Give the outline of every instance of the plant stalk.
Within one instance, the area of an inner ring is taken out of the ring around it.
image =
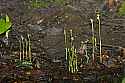
[[[65,47],[66,57],[66,61],[68,57],[68,53],[67,42],[67,36],[65,28],[64,31],[64,39]]]
[[[102,64],[102,59],[101,52],[102,48],[101,47],[102,42],[101,41],[101,27],[100,16],[98,12],[97,17],[98,22],[99,34],[99,42],[100,46],[99,44],[100,48],[99,46],[100,50],[99,48],[100,52],[100,61]]]
[[[31,53],[31,46],[30,35],[28,33],[28,37],[29,49],[29,55],[30,63],[32,58]]]
[[[24,49],[25,45],[24,42],[24,38],[25,37],[21,36],[22,42],[22,44],[23,48],[22,46],[23,54],[23,61],[25,57],[24,53]]]
[[[21,52],[22,54],[21,50],[22,52],[22,47],[21,40],[19,40],[20,46],[20,58],[19,56],[20,62],[22,58],[21,57]]]
[[[27,52],[28,47],[28,43],[27,39],[25,39],[26,45],[26,59],[28,59],[28,50]]]
[[[95,37],[94,30],[94,26],[93,19],[90,19],[91,23],[92,31],[92,42],[93,48],[92,55],[93,61],[95,60],[94,57],[95,57],[94,53],[95,55]]]

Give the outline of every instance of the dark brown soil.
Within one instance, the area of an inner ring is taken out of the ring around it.
[[[68,72],[67,73],[65,58],[64,41],[64,37],[63,30],[66,29],[66,30],[73,29],[74,35],[76,35],[76,45],[79,49],[80,41],[84,41],[91,38],[92,34],[91,33],[91,29],[90,18],[96,19],[96,17],[95,12],[97,8],[101,9],[101,6],[104,4],[103,1],[95,0],[72,0],[73,2],[68,4],[63,7],[54,7],[46,9],[47,8],[35,9],[29,9],[27,5],[23,3],[26,0],[0,0],[0,13],[4,14],[8,14],[11,18],[13,23],[12,29],[9,34],[8,45],[6,45],[6,41],[1,36],[0,41],[0,46],[1,44],[0,51],[0,83],[44,83],[39,79],[35,79],[40,77],[38,73],[40,73],[41,77],[41,80],[44,80],[45,83],[49,83],[50,81],[53,83],[63,83],[58,80],[66,79],[62,82],[64,83],[78,83],[77,80],[80,79],[79,83],[83,83],[84,81],[80,81],[84,79],[86,83],[88,82],[95,83],[101,79],[102,74],[104,74],[108,75],[110,79],[114,73],[119,75],[123,70],[123,65],[119,65],[118,63],[118,69],[116,64],[114,69],[111,68],[113,67],[105,68],[104,66],[104,72],[102,70],[104,65],[96,64],[96,68],[91,68],[89,69],[89,65],[91,66],[92,64],[86,65],[84,66],[88,66],[88,67],[83,67],[83,70],[81,67],[81,73],[80,71],[78,76],[78,74],[73,75]],[[125,47],[125,42],[124,44],[125,36],[125,16],[118,16],[116,11],[117,9],[116,7],[113,12],[108,12],[107,15],[103,15],[101,18],[101,27],[102,43],[106,45]],[[21,35],[25,38],[27,38],[27,34],[31,34],[31,44],[33,60],[35,58],[37,58],[42,65],[42,69],[34,69],[30,75],[26,75],[25,72],[20,70],[16,69],[15,64],[9,64],[12,63],[19,55],[19,41],[21,37]],[[103,81],[99,83],[112,83],[108,81],[104,82]],[[17,74],[15,73],[21,73],[21,75],[16,76]],[[114,78],[119,76],[115,75],[114,74]],[[41,20],[43,21],[39,23],[40,19]],[[19,80],[18,81],[20,82],[13,82],[15,81]],[[23,80],[26,82],[21,82]],[[101,73],[98,71],[102,71],[102,72]],[[88,69],[84,69],[84,68],[88,68]],[[75,79],[75,81],[71,80]],[[90,72],[93,71],[92,73]],[[20,80],[17,79],[19,78]],[[28,81],[30,80],[31,82]],[[40,81],[35,81],[38,80]]]

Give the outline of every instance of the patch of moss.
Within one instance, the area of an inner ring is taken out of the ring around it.
[[[125,15],[125,0],[121,5],[120,9],[119,7],[118,15],[122,16]]]
[[[32,0],[31,3],[30,3],[32,8],[47,8],[49,6],[49,2],[41,1]]]
[[[57,5],[61,6],[65,4],[65,0],[54,0],[54,3]]]
[[[47,8],[51,5],[63,6],[65,4],[65,0],[31,0],[30,2],[30,6],[33,8]]]

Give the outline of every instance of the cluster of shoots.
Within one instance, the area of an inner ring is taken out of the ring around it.
[[[68,31],[67,32],[64,28],[65,43],[65,47],[66,59],[68,66],[68,70],[73,73],[78,71],[78,65],[77,61],[78,59],[77,55],[77,51],[74,44],[74,38],[72,29],[71,29]],[[95,44],[97,44],[95,31],[94,30],[94,20],[92,19],[90,19],[91,23],[92,31],[92,60],[94,63],[95,59],[95,55],[96,47],[97,45]],[[96,17],[98,24],[97,22],[98,28],[99,42],[99,53],[100,61],[102,64],[102,58],[101,54],[102,50],[101,33],[101,25],[100,16],[99,12],[95,15],[97,15]],[[89,59],[87,48],[87,42],[83,42],[83,40],[81,43],[80,50],[78,51],[80,55],[84,55],[85,56],[87,61],[85,62],[89,63],[90,57]]]
[[[97,15],[97,18],[96,18],[98,22],[98,28],[99,42],[99,49],[100,61],[102,64],[102,55],[101,57],[102,47],[101,34],[101,26],[100,15],[98,11],[96,15]],[[91,23],[92,31],[92,40],[93,50],[92,52],[93,62],[95,58],[95,52],[96,42],[96,38],[94,30],[94,24],[93,19],[90,19]]]
[[[75,47],[74,46],[74,41],[73,32],[71,28],[70,33],[70,37],[68,37],[68,33],[67,35],[66,30],[64,30],[65,42],[65,47],[66,55],[66,59],[68,66],[68,68],[69,72],[74,73],[78,71],[77,58],[77,52]]]
[[[19,57],[20,61],[25,60],[29,60],[31,62],[32,57],[31,54],[31,44],[30,35],[28,33],[28,38],[26,39],[22,36],[21,35],[21,40],[19,40],[20,46],[20,55],[19,53],[20,56]]]

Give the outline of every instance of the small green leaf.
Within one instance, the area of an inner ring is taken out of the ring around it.
[[[6,17],[1,17],[0,20],[0,34],[5,33],[7,30],[8,32],[8,30],[12,25],[12,23],[11,23],[9,18],[7,14]]]
[[[61,6],[65,4],[65,0],[55,0],[55,4],[57,5],[61,5]]]

